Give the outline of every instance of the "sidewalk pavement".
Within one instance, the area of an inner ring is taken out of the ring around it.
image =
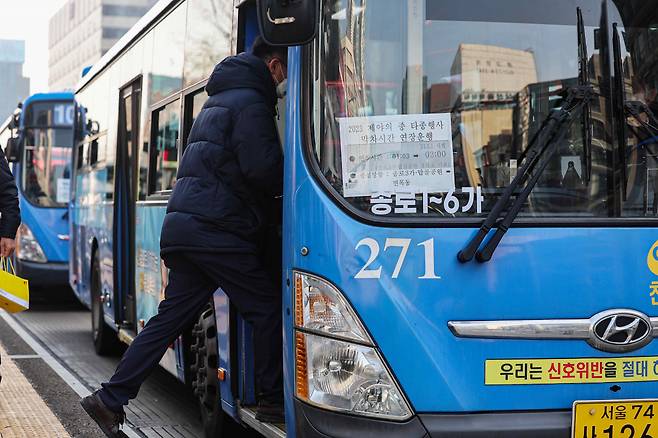
[[[0,370],[2,377],[0,384],[0,438],[39,437],[68,438],[70,436],[56,417],[8,355],[0,344],[0,353],[1,363]]]

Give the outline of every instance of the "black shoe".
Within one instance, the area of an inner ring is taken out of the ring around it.
[[[125,413],[123,410],[120,412],[116,412],[111,410],[105,405],[96,392],[83,398],[80,403],[89,416],[97,423],[106,436],[111,438],[124,437],[127,435],[120,431],[120,426],[125,422]]]
[[[257,420],[262,422],[280,424],[285,423],[284,406],[282,401],[276,402],[265,400],[260,400],[257,407],[255,417]]]

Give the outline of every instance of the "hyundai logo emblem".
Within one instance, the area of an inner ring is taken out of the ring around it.
[[[641,348],[652,340],[652,327],[651,320],[644,314],[635,310],[625,309],[615,309],[602,312],[593,316],[590,320],[590,336],[588,342],[597,349],[608,352],[627,352]]]

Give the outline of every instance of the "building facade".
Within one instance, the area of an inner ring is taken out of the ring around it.
[[[458,122],[463,124],[465,134],[461,138],[464,154],[465,165],[469,179],[473,185],[484,185],[488,187],[503,187],[509,183],[509,170],[503,172],[510,153],[502,153],[501,145],[510,140],[513,134],[514,124],[514,109],[516,105],[517,94],[529,85],[537,82],[537,72],[534,53],[530,51],[520,50],[497,46],[474,44],[460,44],[451,69],[452,81],[450,106],[459,116]]]
[[[0,88],[0,123],[4,122],[16,108],[18,103],[29,95],[30,79],[23,76],[23,65],[25,58],[25,42],[21,40],[0,40],[0,80],[2,84]]]
[[[155,4],[158,0],[68,0],[51,18],[49,24],[49,87],[51,91],[72,90],[80,78],[83,68],[93,65],[105,53]]]

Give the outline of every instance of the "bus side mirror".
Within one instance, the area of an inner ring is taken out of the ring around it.
[[[88,119],[90,120],[87,120],[86,129],[88,135],[95,135],[99,133],[100,131],[100,126],[98,121],[92,120]]]
[[[7,145],[5,151],[5,155],[8,162],[20,162],[20,146],[18,138],[8,138]]]
[[[319,17],[320,0],[257,0],[258,20],[262,37],[267,43],[277,46],[289,46],[302,45],[308,43],[314,39],[317,33]]]

